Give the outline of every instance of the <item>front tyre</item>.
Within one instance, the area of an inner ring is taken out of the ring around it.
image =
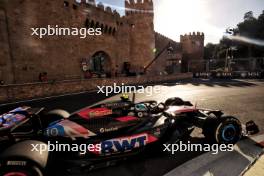
[[[207,139],[211,142],[215,143],[224,144],[234,144],[238,142],[242,135],[242,127],[240,121],[236,118],[232,116],[225,116],[217,118],[212,118],[208,119],[203,128],[203,133],[206,138]]]

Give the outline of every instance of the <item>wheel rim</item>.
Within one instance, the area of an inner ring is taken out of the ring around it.
[[[4,176],[29,176],[27,174],[20,172],[11,172],[4,174]]]
[[[225,139],[225,141],[229,142],[233,140],[234,140],[236,133],[236,129],[234,125],[232,124],[228,124],[230,125],[225,126],[222,131],[222,137],[224,141]]]

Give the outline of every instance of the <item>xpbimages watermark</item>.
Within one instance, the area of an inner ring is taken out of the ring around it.
[[[170,152],[172,155],[179,151],[180,152],[210,152],[213,154],[217,154],[221,151],[222,152],[233,151],[234,149],[234,145],[232,144],[194,144],[189,141],[187,143],[183,143],[181,140],[179,143],[171,144],[163,144],[163,151],[166,152]]]
[[[151,96],[154,94],[159,94],[165,91],[162,86],[148,86],[144,87],[143,85],[135,86],[127,86],[123,83],[120,85],[116,85],[118,84],[114,83],[113,86],[97,86],[98,90],[97,93],[102,93],[106,95],[107,96],[111,95],[112,93],[116,94],[125,93],[133,93],[146,94],[147,96]]]
[[[31,28],[32,31],[31,36],[37,36],[42,39],[43,38],[46,36],[78,36],[82,39],[86,38],[88,36],[97,36],[102,35],[102,29],[100,28],[82,28],[70,27],[72,28],[61,27],[57,25],[53,26],[49,25],[47,27],[35,28]]]
[[[55,151],[58,152],[78,152],[81,154],[85,154],[88,152],[100,152],[101,150],[101,144],[65,144],[59,143],[57,140],[55,143],[51,143],[49,140],[47,144],[31,144],[31,151],[35,151],[40,153],[41,154],[46,151],[51,152]]]

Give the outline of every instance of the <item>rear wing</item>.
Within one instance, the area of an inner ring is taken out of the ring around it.
[[[44,108],[39,108],[23,107],[19,107],[4,114],[0,115],[0,136],[4,136],[9,134],[12,131],[21,125],[25,123],[29,120],[35,115],[39,114]]]

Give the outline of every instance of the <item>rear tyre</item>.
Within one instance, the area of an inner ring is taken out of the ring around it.
[[[55,110],[50,111],[47,113],[42,116],[44,117],[41,117],[41,122],[43,127],[45,128],[49,126],[52,122],[55,122],[59,120],[69,118],[70,114],[67,111],[59,109],[55,109]]]
[[[36,166],[27,167],[17,166],[6,167],[3,171],[0,171],[0,175],[3,176],[43,176],[43,174],[41,170]]]
[[[203,127],[203,133],[206,139],[210,141],[208,142],[223,144],[234,144],[237,142],[238,142],[242,135],[242,129],[240,121],[236,118],[231,116],[225,116],[217,118],[215,117],[214,117],[206,119],[206,121]]]
[[[3,176],[44,176],[43,172],[45,169],[47,165],[48,161],[49,152],[46,150],[41,153],[40,152],[36,150],[32,151],[32,146],[41,145],[45,147],[47,149],[48,145],[44,143],[39,141],[31,140],[26,140],[21,142],[20,142],[13,145],[5,149],[5,150],[0,156],[0,175]]]

